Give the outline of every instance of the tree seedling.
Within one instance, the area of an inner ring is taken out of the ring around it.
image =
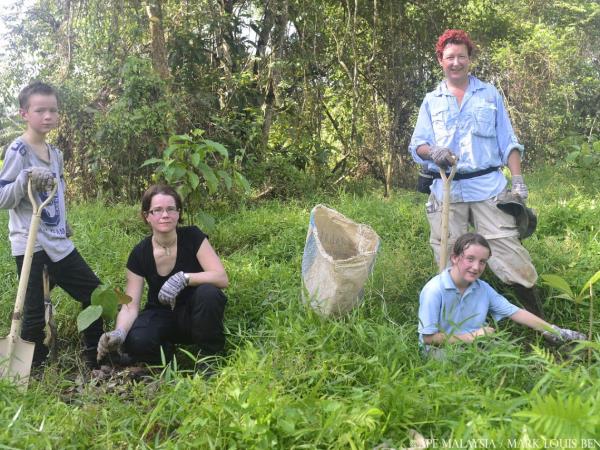
[[[587,280],[577,295],[573,291],[568,283],[563,278],[558,275],[552,274],[541,275],[544,284],[560,292],[560,294],[549,297],[552,298],[559,298],[567,300],[579,305],[583,304],[589,298],[588,327],[587,334],[588,340],[592,340],[593,326],[594,300],[593,285],[599,281],[600,281],[600,270],[599,270]],[[591,348],[588,357],[591,358]]]
[[[79,332],[83,331],[91,325],[96,320],[101,317],[108,323],[114,321],[118,312],[118,305],[127,304],[131,302],[132,298],[124,293],[118,288],[107,285],[99,285],[93,292],[91,298],[91,305],[80,312],[77,318],[77,327]]]

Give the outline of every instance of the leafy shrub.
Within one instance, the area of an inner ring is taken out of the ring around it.
[[[181,135],[174,135],[169,138],[169,145],[160,158],[151,158],[145,161],[141,166],[157,165],[155,178],[164,179],[166,183],[176,188],[182,199],[189,218],[193,224],[195,218],[202,220],[205,229],[210,232],[213,228],[214,220],[208,215],[201,212],[201,207],[205,204],[208,197],[217,193],[218,187],[223,187],[228,191],[235,187],[239,188],[246,192],[251,188],[244,176],[237,170],[235,162],[231,162],[228,151],[223,145],[212,140],[203,138],[204,130],[196,129],[189,134]]]
[[[575,135],[567,138],[561,142],[561,146],[565,147],[569,152],[566,158],[567,164],[583,169],[593,171],[600,169],[600,140],[588,138],[580,135]],[[597,172],[594,172],[594,176],[597,176]]]

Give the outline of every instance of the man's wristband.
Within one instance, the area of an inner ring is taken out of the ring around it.
[[[183,275],[185,280],[185,285],[188,286],[189,286],[190,282],[190,275],[188,273],[184,273]]]

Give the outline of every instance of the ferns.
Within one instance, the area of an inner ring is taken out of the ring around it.
[[[515,416],[528,418],[530,426],[540,435],[548,438],[573,439],[588,439],[596,436],[600,425],[600,406],[598,406],[598,398],[589,398],[584,401],[580,395],[551,394],[544,396],[536,396],[530,410],[516,413]]]

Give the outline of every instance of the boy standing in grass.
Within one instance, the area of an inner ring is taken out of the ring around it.
[[[19,93],[20,113],[27,125],[27,130],[6,149],[4,163],[0,173],[0,208],[9,209],[9,235],[12,253],[16,260],[17,270],[20,275],[32,216],[32,206],[28,197],[28,182],[30,178],[39,203],[45,200],[56,182],[58,187],[55,197],[42,212],[24,304],[21,338],[34,343],[33,367],[40,366],[46,360],[49,350],[44,344],[45,315],[42,278],[43,267],[47,265],[51,286],[58,285],[85,307],[90,304],[91,294],[101,282],[78,252],[67,234],[67,225],[62,151],[46,143],[46,135],[58,125],[58,96],[53,86],[40,82],[32,82]],[[99,319],[83,332],[84,344],[83,357],[89,368],[96,366],[96,349],[99,338],[103,331],[103,322]]]

